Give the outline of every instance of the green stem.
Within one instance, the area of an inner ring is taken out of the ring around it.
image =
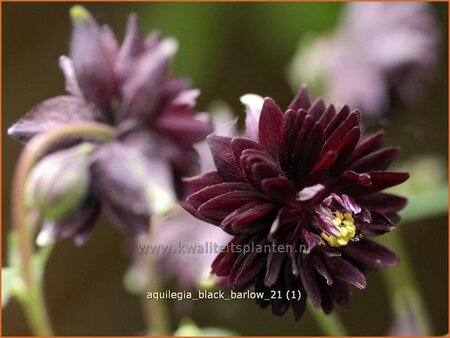
[[[311,302],[307,302],[307,306],[310,313],[314,318],[317,324],[321,329],[323,334],[327,336],[346,336],[347,334],[345,329],[337,314],[333,312],[328,315],[324,313],[322,309],[316,310]]]
[[[145,292],[162,292],[162,283],[160,276],[159,268],[156,255],[150,254],[146,254],[145,261],[147,269],[146,273],[147,281],[146,289],[143,296],[144,305],[144,309],[146,316],[146,322],[149,333],[159,336],[168,336],[172,334],[169,321],[169,312],[167,306],[166,300],[162,299],[146,299]],[[159,221],[157,217],[153,217],[151,221],[153,224],[149,224],[149,234],[147,238],[149,243],[153,243],[155,228],[160,224],[154,224]]]
[[[102,124],[85,122],[87,123],[76,123],[64,126],[49,132],[35,136],[27,145],[24,149],[19,158],[16,169],[13,183],[12,206],[12,219],[19,236],[20,258],[20,263],[21,273],[26,289],[25,295],[22,299],[23,307],[34,334],[42,336],[48,336],[53,335],[45,304],[42,288],[42,279],[39,273],[33,272],[32,260],[34,248],[34,239],[38,218],[34,217],[30,221],[30,214],[26,211],[24,195],[26,181],[28,176],[36,162],[44,155],[53,144],[64,139],[72,137],[91,137],[103,139],[112,139],[116,136],[113,129]]]
[[[391,268],[383,274],[392,302],[393,310],[397,316],[402,316],[406,315],[406,311],[412,312],[416,320],[420,335],[426,336],[430,334],[430,321],[426,309],[425,304],[418,287],[409,256],[402,237],[401,230],[401,227],[385,236],[382,242],[395,249],[396,253],[400,258],[400,263],[396,266]]]
[[[165,300],[159,299],[146,299],[144,294],[144,310],[146,314],[146,323],[149,330],[153,335],[162,336],[166,336],[171,335],[170,325],[168,319],[168,311]],[[149,254],[148,267],[148,276],[147,292],[161,292],[161,281],[159,277],[159,273],[156,258]]]

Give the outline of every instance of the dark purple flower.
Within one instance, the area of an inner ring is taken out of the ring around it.
[[[186,80],[168,74],[169,64],[178,44],[172,39],[163,39],[157,34],[141,36],[137,16],[130,15],[126,35],[120,47],[109,26],[99,26],[92,16],[82,7],[76,5],[71,11],[73,30],[69,57],[61,56],[60,65],[65,76],[67,95],[50,98],[39,104],[9,129],[9,135],[23,142],[27,142],[34,136],[74,122],[94,122],[106,124],[116,130],[116,139],[111,142],[102,142],[79,138],[56,144],[51,151],[71,153],[71,148],[83,142],[94,145],[89,155],[88,173],[90,182],[84,197],[76,207],[69,208],[63,217],[45,220],[42,230],[46,232],[46,242],[73,235],[82,242],[95,222],[100,207],[118,228],[130,234],[135,235],[147,229],[150,215],[163,209],[182,195],[181,177],[194,174],[198,167],[198,156],[193,144],[205,138],[210,131],[210,124],[205,115],[195,117],[192,110],[200,91],[189,88]],[[52,161],[55,170],[48,171],[47,180],[65,180],[69,174],[60,169],[61,161]]]
[[[235,237],[228,243],[228,249],[219,254],[212,265],[212,270],[217,276],[226,277],[234,289],[241,290],[250,287],[265,292],[266,299],[258,301],[263,307],[271,304],[274,314],[283,315],[291,306],[297,320],[301,317],[305,309],[306,299],[310,298],[315,307],[330,313],[334,302],[342,306],[348,306],[350,298],[349,284],[361,289],[366,286],[364,273],[368,270],[383,267],[397,263],[398,259],[394,253],[369,238],[392,230],[398,218],[397,212],[405,206],[407,200],[381,191],[406,181],[408,173],[385,172],[386,169],[399,152],[398,148],[382,148],[383,133],[362,136],[358,111],[352,111],[346,106],[338,110],[332,105],[326,106],[321,99],[310,104],[307,89],[303,88],[284,114],[271,98],[264,99],[257,130],[257,139],[209,136],[208,140],[217,170],[187,180],[188,197],[182,206],[196,217],[219,227]],[[286,291],[301,290],[301,299],[286,298]]]

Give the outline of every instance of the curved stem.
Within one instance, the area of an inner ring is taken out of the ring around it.
[[[26,146],[20,156],[17,164],[13,183],[12,206],[12,219],[19,236],[20,258],[20,263],[21,273],[26,289],[26,295],[24,299],[25,304],[24,309],[34,333],[43,336],[47,336],[52,335],[52,332],[46,309],[39,276],[32,271],[31,260],[34,249],[34,236],[37,224],[36,216],[31,219],[25,207],[24,194],[26,181],[29,174],[35,164],[48,150],[54,143],[70,137],[91,137],[103,139],[113,139],[115,136],[115,131],[111,128],[102,124],[85,122],[87,123],[76,123],[67,125],[46,133],[35,136]]]
[[[335,312],[333,312],[327,315],[320,309],[318,310],[314,308],[311,302],[307,302],[307,306],[309,311],[314,318],[317,324],[321,329],[323,334],[327,336],[346,336],[347,334],[345,329],[342,323],[339,318]]]

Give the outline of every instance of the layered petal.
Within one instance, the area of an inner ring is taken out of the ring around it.
[[[21,142],[27,142],[37,134],[46,132],[70,123],[81,122],[85,122],[102,121],[102,116],[93,104],[88,103],[79,97],[71,96],[58,96],[47,100],[39,104],[28,112],[27,114],[8,129],[8,134]]]
[[[234,238],[212,264],[212,271],[219,276],[226,278],[234,289],[239,290],[251,287],[265,294],[267,298],[257,301],[263,308],[271,304],[273,313],[281,316],[291,307],[296,320],[302,317],[308,296],[316,308],[321,308],[328,314],[336,304],[347,308],[350,302],[351,286],[363,290],[366,286],[365,273],[369,270],[397,263],[397,257],[386,248],[367,239],[394,229],[398,211],[405,206],[407,200],[381,191],[408,179],[408,174],[384,171],[399,152],[399,148],[382,148],[383,133],[364,136],[360,123],[360,113],[344,105],[339,109],[327,105],[320,99],[310,103],[306,87],[302,89],[284,114],[271,98],[264,99],[259,118],[257,135],[236,138],[209,136],[209,142],[217,170],[187,181],[188,199],[182,206],[196,217],[219,226]],[[299,290],[303,295],[299,298],[288,298],[289,290]],[[236,248],[249,248],[245,255]],[[268,251],[261,248],[266,244],[272,245]],[[272,294],[281,295],[270,300]]]

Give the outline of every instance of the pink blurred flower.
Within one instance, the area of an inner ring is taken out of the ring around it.
[[[406,104],[414,103],[424,91],[424,85],[431,75],[437,56],[438,31],[429,4],[416,2],[356,2],[347,4],[338,28],[334,33],[327,37],[301,44],[289,70],[289,76],[294,88],[306,82],[328,100],[340,104],[345,103],[364,112],[363,118],[370,121],[388,112],[397,101]]]

